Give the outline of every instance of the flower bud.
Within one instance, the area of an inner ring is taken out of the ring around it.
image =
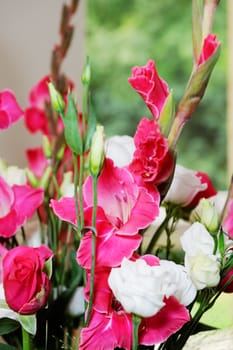
[[[57,91],[51,81],[50,83],[49,81],[48,85],[51,101],[52,106],[54,110],[58,113],[63,113],[65,109],[65,103],[60,93]]]
[[[104,160],[105,155],[104,150],[104,143],[105,145],[104,136],[104,127],[101,125],[97,125],[96,130],[94,134],[92,143],[90,151],[90,171],[93,176],[98,176],[102,168]]]
[[[27,178],[30,184],[33,188],[38,188],[40,185],[40,181],[30,169],[26,168],[25,170]]]
[[[42,138],[42,146],[44,154],[47,159],[51,159],[52,157],[52,148],[49,140],[47,136],[45,135],[43,135]]]
[[[216,210],[214,206],[211,202],[204,198],[202,198],[199,203],[197,207],[193,210],[191,214],[190,219],[192,222],[198,221],[202,223],[207,229],[210,233],[215,233],[218,228],[219,224],[219,218]]]
[[[47,188],[50,178],[50,177],[52,173],[52,169],[49,165],[45,170],[41,179],[40,180],[40,187],[44,188],[45,189]]]
[[[82,77],[81,77],[83,85],[89,85],[91,76],[91,72],[90,63],[89,57],[87,57],[85,65],[82,73]]]

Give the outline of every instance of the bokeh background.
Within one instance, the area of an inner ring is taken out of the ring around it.
[[[80,0],[79,10],[73,22],[76,29],[71,48],[65,61],[63,69],[77,84],[76,93],[81,102],[80,76],[86,53],[90,56],[92,69],[91,98],[98,120],[105,125],[107,137],[116,134],[134,134],[138,120],[143,116],[150,116],[141,98],[133,90],[127,81],[134,65],[145,65],[150,58],[155,60],[159,73],[174,91],[177,104],[183,93],[192,67],[191,12],[192,1],[184,0],[143,1],[139,0]],[[51,52],[58,39],[59,21],[63,0],[38,1],[34,0],[0,1],[0,56],[0,89],[7,87],[13,89],[23,108],[27,106],[27,97],[30,90],[49,70]],[[214,31],[222,42],[222,50],[220,59],[215,68],[206,94],[193,118],[185,128],[178,145],[178,162],[188,167],[209,173],[218,189],[223,189],[227,187],[226,164],[226,62],[227,53],[226,32],[226,0],[221,0],[216,13]],[[5,132],[1,132],[0,145],[0,156],[5,158],[11,163],[25,166],[24,149],[40,142],[40,135],[30,135],[24,128],[23,121]]]

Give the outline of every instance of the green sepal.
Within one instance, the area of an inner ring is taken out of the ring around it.
[[[200,5],[200,0],[193,0],[192,3],[192,32],[193,50],[194,62],[197,63],[201,52],[202,46],[202,19]]]
[[[65,115],[61,115],[62,119],[64,123],[64,134],[66,142],[70,149],[76,154],[82,154],[83,150],[83,147],[79,128],[78,121],[78,114],[75,101],[74,98],[71,93],[68,93],[68,102],[67,111]]]
[[[167,137],[170,130],[171,124],[173,120],[175,113],[175,104],[173,90],[170,90],[169,96],[167,98],[165,104],[163,108],[159,119],[159,123],[161,131],[163,135],[163,136]]]
[[[52,276],[52,268],[53,266],[52,261],[53,257],[51,257],[45,261],[44,266],[43,272],[44,271],[46,273],[50,280]]]
[[[15,320],[8,318],[4,317],[0,319],[0,335],[3,335],[8,334],[14,331],[18,328],[19,328],[19,323]]]
[[[30,334],[34,335],[36,334],[37,324],[36,316],[35,314],[31,315],[22,315],[20,314],[18,315],[19,321],[21,325],[24,329],[24,330]]]

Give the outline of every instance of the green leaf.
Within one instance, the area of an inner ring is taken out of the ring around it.
[[[44,267],[44,271],[48,276],[51,280],[52,275],[52,271],[53,273],[52,268],[53,266],[52,261],[52,257],[50,258],[49,259],[45,261]]]
[[[17,350],[17,348],[9,345],[7,344],[0,344],[0,350]]]
[[[78,114],[75,101],[73,96],[69,93],[68,96],[68,102],[67,111],[65,115],[61,115],[62,119],[63,120],[65,129],[64,128],[64,133],[67,144],[72,151],[76,154],[82,154],[83,149],[78,122]]]
[[[193,52],[195,64],[198,60],[201,52],[202,44],[202,19],[200,7],[200,0],[193,0],[192,5],[192,32],[193,48]]]
[[[223,230],[220,230],[220,232],[218,240],[218,245],[219,251],[221,255],[221,257],[224,257],[225,249],[224,234]]]
[[[24,329],[24,330],[33,335],[35,335],[37,326],[36,316],[35,314],[31,315],[20,315],[19,313],[19,321],[21,325]]]
[[[6,319],[5,317],[0,319],[0,335],[8,334],[12,332],[18,328],[19,327],[19,323],[13,319],[7,318]]]

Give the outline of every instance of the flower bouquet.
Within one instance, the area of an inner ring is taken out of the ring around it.
[[[42,135],[41,147],[26,150],[28,169],[20,169],[1,161],[0,168],[0,329],[2,349],[78,349],[82,350],[153,349],[156,343],[158,349],[182,349],[191,334],[209,328],[200,323],[201,316],[212,307],[221,294],[233,292],[233,215],[232,186],[230,185],[228,195],[221,205],[218,194],[207,174],[182,167],[176,163],[176,146],[184,126],[192,116],[204,94],[211,74],[219,56],[220,44],[211,29],[218,0],[205,0],[201,8],[198,0],[193,0],[193,68],[183,96],[176,108],[173,95],[168,85],[159,75],[154,61],[150,59],[144,67],[134,67],[128,82],[141,97],[148,108],[148,117],[141,118],[133,137],[123,136],[105,137],[103,126],[98,124],[90,99],[91,68],[88,57],[82,75],[82,108],[76,104],[73,81],[60,71],[71,41],[73,28],[70,22],[79,2],[75,0],[63,7],[59,43],[52,52],[51,72],[31,89],[28,108],[20,107],[13,92],[7,89],[0,92],[0,129],[6,129],[23,117],[26,128],[32,133],[40,131]],[[36,229],[30,229],[33,222]]]

